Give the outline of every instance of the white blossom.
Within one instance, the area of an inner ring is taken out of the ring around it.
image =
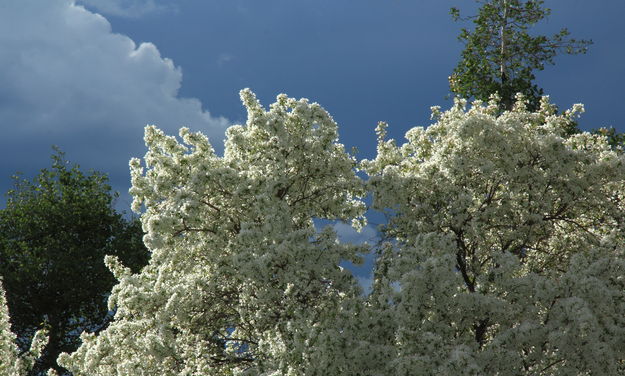
[[[43,349],[48,341],[46,330],[40,330],[36,331],[31,343],[30,350],[21,355],[15,342],[16,336],[11,330],[8,310],[5,293],[2,283],[2,279],[0,276],[0,376],[23,376],[28,374],[32,368],[35,362],[41,355]]]
[[[364,184],[355,174],[356,160],[345,152],[343,145],[337,142],[337,124],[318,104],[281,95],[268,111],[264,110],[251,91],[242,90],[241,98],[248,111],[248,123],[228,129],[224,157],[217,156],[204,135],[183,128],[180,132],[184,145],[153,126],[146,127],[145,139],[148,149],[143,165],[136,159],[131,161],[133,209],[145,208],[141,220],[146,234],[144,240],[152,253],[150,263],[139,274],[132,274],[115,259],[108,256],[106,262],[120,282],[112,290],[109,305],[117,308],[115,319],[108,328],[97,335],[83,334],[81,347],[71,355],[62,355],[58,360],[76,375],[256,375],[349,374],[356,351],[361,350],[352,320],[360,308],[360,293],[356,279],[338,265],[341,260],[357,260],[362,247],[340,244],[330,226],[320,233],[315,232],[312,218],[351,221],[364,226]]]
[[[436,113],[437,122],[426,129],[416,128],[407,132],[407,144],[396,146],[393,140],[380,139],[377,159],[362,163],[371,176],[369,184],[374,194],[374,208],[392,211],[384,233],[397,241],[393,251],[387,254],[387,271],[378,277],[388,285],[396,284],[398,289],[378,287],[378,301],[387,302],[386,308],[396,324],[396,358],[392,363],[397,375],[578,375],[586,374],[619,375],[625,373],[625,248],[624,195],[625,159],[622,153],[611,150],[605,138],[587,133],[566,136],[565,131],[575,113],[583,112],[580,105],[562,115],[555,115],[555,107],[544,98],[540,109],[536,114],[526,110],[522,97],[513,110],[502,114],[478,103],[469,109],[460,101],[449,111]]]
[[[387,123],[377,125],[378,153],[375,159],[357,162],[338,141],[337,124],[318,104],[281,95],[266,111],[250,90],[243,90],[240,96],[248,112],[248,123],[229,128],[223,157],[217,156],[205,135],[181,128],[182,143],[151,125],[145,129],[146,157],[130,161],[134,210],[140,210],[145,242],[152,253],[150,263],[136,275],[111,256],[104,260],[119,281],[110,295],[109,307],[117,309],[114,321],[97,335],[83,332],[81,348],[71,354],[62,354],[58,362],[77,375],[402,375],[625,375],[625,154],[609,147],[606,137],[583,132],[569,136],[572,120],[584,109],[579,106],[559,116],[546,97],[537,112],[529,112],[521,95],[512,111],[501,113],[496,95],[486,104],[458,99],[449,111],[432,108],[434,124],[409,130],[404,145],[386,139]],[[351,221],[356,229],[366,226],[364,196],[372,192],[374,209],[388,212],[389,222],[382,227],[384,242],[378,248],[371,295],[363,298],[356,279],[338,264],[343,260],[357,261],[366,247],[338,242],[332,226],[316,232],[312,219]],[[0,311],[0,345],[14,358],[6,311]],[[371,176],[366,184],[355,174],[359,168]]]

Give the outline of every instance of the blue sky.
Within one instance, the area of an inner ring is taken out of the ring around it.
[[[380,119],[390,123],[390,136],[401,139],[411,126],[429,124],[429,107],[435,105],[449,106],[447,78],[457,62],[462,45],[455,39],[462,24],[452,22],[447,12],[452,5],[471,13],[477,8],[473,0],[342,0],[227,0],[79,0],[0,0],[0,123],[3,129],[0,145],[0,189],[5,192],[11,185],[10,175],[19,170],[30,176],[49,164],[52,143],[61,147],[71,161],[109,174],[113,187],[124,195],[129,186],[128,158],[145,154],[142,135],[144,125],[155,124],[172,134],[182,125],[207,133],[219,150],[226,125],[245,121],[245,114],[238,97],[238,90],[249,86],[267,106],[282,92],[294,97],[306,97],[323,105],[340,125],[341,143],[359,148],[362,159],[374,157],[375,139],[373,130]],[[620,113],[622,89],[625,85],[625,43],[619,30],[625,10],[624,1],[547,0],[545,5],[553,9],[553,14],[537,28],[537,32],[554,32],[566,25],[574,37],[595,40],[587,55],[556,57],[556,64],[539,73],[537,82],[562,109],[581,101],[588,108],[580,123],[584,129],[612,125],[625,132]]]
[[[227,125],[245,122],[245,115],[237,91],[248,86],[268,106],[280,92],[318,102],[339,122],[342,143],[360,148],[360,158],[374,158],[376,123],[381,120],[390,122],[390,136],[400,139],[413,126],[429,124],[430,105],[449,107],[447,78],[458,61],[462,46],[456,39],[462,24],[454,23],[447,12],[453,5],[473,15],[477,4],[472,0],[81,0],[0,0],[0,150],[0,190],[6,192],[11,186],[10,176],[18,170],[31,177],[48,165],[52,144],[60,146],[72,162],[109,174],[113,188],[123,194],[118,206],[127,210],[129,181],[128,159],[144,155],[143,126],[153,123],[173,135],[181,125],[207,133],[219,151]],[[595,41],[587,55],[556,57],[556,64],[539,73],[537,82],[562,110],[577,102],[585,103],[587,112],[580,121],[583,129],[612,125],[625,132],[622,113],[625,82],[625,42],[622,31],[625,1],[546,0],[545,5],[553,9],[553,14],[535,29],[539,33],[553,33],[567,26],[573,37]]]

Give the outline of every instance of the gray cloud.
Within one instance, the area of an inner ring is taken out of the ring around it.
[[[0,172],[5,183],[2,187],[5,192],[9,183],[8,176],[17,170],[34,171],[47,165],[52,143],[66,151],[69,159],[87,167],[110,173],[114,188],[125,190],[129,186],[127,161],[134,156],[142,156],[145,151],[142,138],[145,124],[155,124],[170,134],[175,134],[182,125],[207,134],[219,151],[228,121],[224,118],[212,116],[196,98],[179,98],[178,93],[182,79],[182,71],[170,60],[161,56],[156,46],[150,43],[135,44],[128,36],[113,33],[108,21],[69,0],[22,0],[0,2],[0,125],[2,132],[0,139]]]

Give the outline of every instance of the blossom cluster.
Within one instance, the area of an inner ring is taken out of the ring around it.
[[[233,126],[228,130],[223,157],[217,156],[206,137],[183,128],[180,132],[181,143],[154,127],[146,127],[145,139],[148,149],[143,165],[136,159],[131,161],[133,206],[136,211],[145,208],[141,218],[145,234],[144,242],[152,252],[150,264],[138,274],[133,274],[113,257],[107,257],[106,262],[119,280],[109,300],[110,308],[117,308],[115,322],[98,335],[83,334],[83,345],[77,352],[61,357],[61,362],[76,375],[156,375],[257,374],[310,374],[311,369],[336,369],[338,374],[347,367],[346,348],[358,347],[343,335],[359,294],[358,286],[349,273],[338,266],[341,260],[357,261],[362,247],[338,243],[330,227],[317,234],[312,218],[362,222],[366,205],[359,199],[364,193],[364,183],[355,173],[356,162],[337,141],[337,124],[319,105],[281,95],[268,111],[264,110],[251,91],[243,90],[240,96],[249,113],[246,126]]]
[[[15,341],[15,334],[11,331],[8,308],[6,300],[5,291],[2,285],[2,278],[0,278],[0,376],[22,376],[28,374],[32,369],[35,362],[41,355],[43,349],[48,341],[46,330],[38,330],[33,337],[29,351],[21,355]],[[51,370],[46,373],[50,376],[56,376],[55,370]]]
[[[374,197],[374,208],[392,211],[392,218],[383,230],[397,242],[394,248],[385,253],[386,272],[377,279],[375,288],[391,303],[387,308],[394,324],[396,357],[391,361],[394,375],[412,375],[416,370],[425,375],[570,375],[591,374],[616,375],[625,373],[625,287],[625,159],[621,150],[612,150],[604,136],[585,133],[566,135],[572,119],[584,108],[577,106],[560,116],[544,97],[539,112],[527,112],[523,97],[518,97],[514,110],[501,113],[495,97],[487,106],[477,101],[469,110],[461,99],[448,112],[432,111],[437,122],[425,128],[414,128],[406,134],[407,141],[402,147],[385,138],[385,124],[378,128],[379,142],[377,159],[363,162]]]
[[[133,210],[141,212],[144,240],[152,255],[149,264],[136,275],[112,256],[104,261],[119,281],[109,297],[109,308],[116,310],[114,322],[98,334],[83,333],[79,350],[59,356],[59,363],[78,376],[121,375],[576,375],[588,374],[617,375],[625,374],[625,175],[625,153],[610,146],[605,136],[583,132],[570,136],[571,122],[584,109],[578,106],[560,115],[545,96],[538,111],[527,111],[525,98],[519,96],[513,110],[502,112],[496,97],[488,103],[457,101],[448,112],[433,107],[434,124],[409,130],[404,145],[386,139],[386,123],[379,124],[377,158],[358,162],[338,141],[337,124],[318,104],[281,95],[266,111],[250,90],[243,90],[240,96],[248,112],[248,123],[229,128],[223,156],[217,155],[205,135],[182,128],[179,140],[150,125],[144,131],[148,151],[143,161],[131,160]],[[385,241],[374,247],[341,243],[330,226],[317,232],[313,219],[349,221],[358,229],[365,225],[365,195],[372,194],[374,209],[388,212],[389,222],[381,227]],[[372,293],[365,297],[353,275],[338,265],[343,259],[358,263],[363,253],[377,251]],[[6,311],[0,311],[1,353],[15,357],[8,334]],[[366,182],[357,175],[358,169],[370,175]]]

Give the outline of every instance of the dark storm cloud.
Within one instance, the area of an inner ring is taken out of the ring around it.
[[[16,171],[33,172],[48,165],[51,145],[56,144],[66,151],[69,159],[89,168],[112,173],[113,186],[124,191],[129,186],[127,162],[131,157],[143,155],[145,150],[142,139],[145,124],[155,124],[170,134],[177,134],[179,126],[187,126],[206,133],[219,149],[227,123],[226,119],[212,116],[197,99],[178,97],[182,76],[181,70],[169,59],[162,57],[155,45],[148,43],[135,44],[129,37],[113,33],[108,20],[66,0],[22,0],[0,2],[0,127],[2,127],[0,169],[2,180],[1,189],[5,191],[10,183],[9,176]]]

